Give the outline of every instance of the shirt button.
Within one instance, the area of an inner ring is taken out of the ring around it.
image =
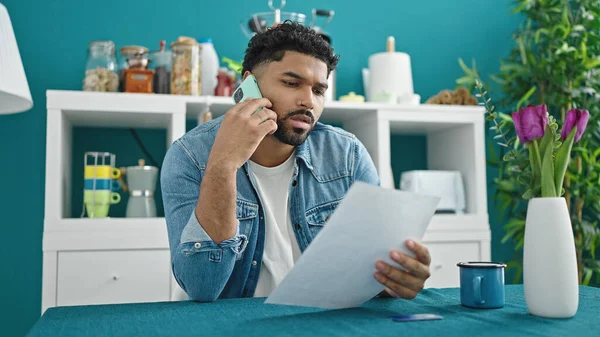
[[[253,260],[252,263],[253,266],[256,266],[257,265],[257,261],[255,260]]]
[[[261,215],[260,220],[263,220],[263,217]]]
[[[197,242],[198,243],[195,243],[194,247],[197,249],[201,248],[201,243]]]
[[[297,230],[301,230],[301,228],[300,224],[295,224],[296,231]]]

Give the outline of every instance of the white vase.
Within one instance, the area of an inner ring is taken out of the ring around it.
[[[536,316],[551,318],[568,318],[574,316],[578,309],[579,291],[576,252],[569,212],[564,198],[532,198],[528,204],[525,229],[523,256],[523,268],[524,296],[529,313]]]

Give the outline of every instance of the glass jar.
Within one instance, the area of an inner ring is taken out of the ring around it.
[[[83,90],[86,91],[113,92],[117,92],[119,85],[119,79],[117,73],[117,64],[115,54],[115,44],[111,41],[91,41],[88,46],[88,55],[86,65],[85,77],[83,81]]]
[[[201,46],[194,38],[180,37],[177,41],[171,44],[172,63],[171,84],[171,94],[184,95],[201,95],[202,84],[201,81]]]

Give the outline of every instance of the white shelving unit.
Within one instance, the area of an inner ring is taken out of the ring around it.
[[[167,130],[167,148],[174,141],[185,134],[186,119],[200,120],[204,112],[209,111],[217,118],[234,105],[230,97],[157,95],[152,94],[104,93],[49,90],[47,96],[46,182],[45,198],[42,312],[53,306],[156,301],[166,301],[178,298],[181,292],[171,274],[165,218],[111,218],[105,219],[71,218],[70,199],[72,168],[75,164],[71,158],[72,130],[73,126],[110,127],[161,128]],[[432,255],[431,276],[425,287],[458,287],[458,273],[457,262],[468,260],[490,260],[490,231],[488,222],[485,163],[484,112],[480,107],[423,105],[417,106],[402,106],[385,104],[328,102],[321,118],[321,122],[342,124],[345,129],[353,133],[365,144],[381,176],[389,175],[391,166],[390,141],[391,134],[418,134],[427,136],[428,169],[460,170],[466,188],[467,208],[464,215],[440,214],[434,216],[423,240]]]

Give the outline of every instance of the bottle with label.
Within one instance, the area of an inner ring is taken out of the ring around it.
[[[219,68],[219,72],[217,76],[218,81],[217,86],[215,89],[215,96],[231,96],[233,91],[232,90],[232,80],[228,72],[227,68],[221,67],[223,68]]]
[[[212,38],[202,38],[198,40],[201,47],[201,65],[202,91],[202,95],[214,95],[215,89],[217,85],[217,77],[220,65],[219,58],[217,53],[212,42]]]

